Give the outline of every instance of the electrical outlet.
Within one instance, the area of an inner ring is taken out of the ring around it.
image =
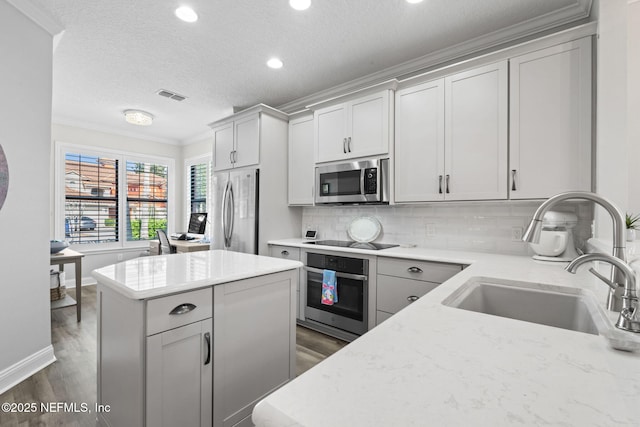
[[[523,231],[523,227],[519,226],[513,226],[511,230],[512,234],[512,240],[517,241],[518,241],[522,240]]]
[[[123,259],[123,255],[124,254],[120,253],[118,254],[117,255],[117,261],[122,261]]]
[[[436,229],[435,224],[431,223],[426,223],[428,224],[425,224],[426,233],[427,237],[434,237],[436,233]]]

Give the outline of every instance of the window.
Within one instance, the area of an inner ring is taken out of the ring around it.
[[[56,142],[55,193],[55,238],[63,238],[73,245],[94,244],[97,251],[127,247],[140,247],[144,241],[156,238],[156,230],[173,231],[168,220],[173,217],[174,211],[168,201],[169,195],[173,194],[173,170],[175,164],[173,158],[126,153],[100,148]]]
[[[207,192],[208,170],[208,163],[200,163],[198,164],[191,165],[190,170],[190,213],[200,213],[207,212]]]
[[[156,229],[167,231],[167,187],[168,181],[167,177],[168,167],[164,165],[152,163],[127,161],[126,175],[127,187],[127,241],[156,239]]]
[[[114,242],[118,241],[118,160],[113,158],[92,156],[75,153],[65,153],[65,177],[64,175],[65,189],[64,222],[65,238],[71,243],[93,243]]]

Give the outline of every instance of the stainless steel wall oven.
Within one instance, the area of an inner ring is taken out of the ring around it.
[[[306,283],[306,295],[305,320],[313,325],[320,325],[359,336],[368,331],[368,279],[369,261],[364,259],[345,257],[315,253],[307,253],[307,262],[305,268],[307,278]],[[337,282],[338,302],[332,305],[325,305],[321,303],[321,297],[323,273],[325,269],[336,271]]]

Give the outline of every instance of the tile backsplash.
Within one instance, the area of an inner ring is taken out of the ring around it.
[[[407,206],[403,205],[389,206],[339,206],[307,207],[303,209],[303,225],[302,236],[307,228],[311,227],[319,230],[318,239],[348,239],[347,228],[352,220],[361,216],[369,216],[377,218],[382,226],[382,233],[376,241],[389,243],[412,244],[423,247],[474,251],[520,255],[532,255],[533,251],[520,238],[534,212],[541,202],[536,201],[506,202],[457,202]],[[582,248],[587,240],[592,236],[593,205],[588,202],[567,202],[552,210],[576,213],[578,217],[578,223],[574,230],[574,239],[577,247]]]

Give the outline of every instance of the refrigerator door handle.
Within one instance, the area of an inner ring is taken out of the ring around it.
[[[235,200],[234,195],[233,186],[230,181],[229,190],[229,210],[230,208],[229,216],[230,222],[229,220],[228,241],[228,246],[231,247],[231,240],[233,232],[234,227],[235,205]]]
[[[224,189],[222,201],[222,223],[224,242],[224,247],[228,246],[227,241],[228,243],[228,225],[227,221],[228,201],[228,196],[230,181],[227,181]]]

